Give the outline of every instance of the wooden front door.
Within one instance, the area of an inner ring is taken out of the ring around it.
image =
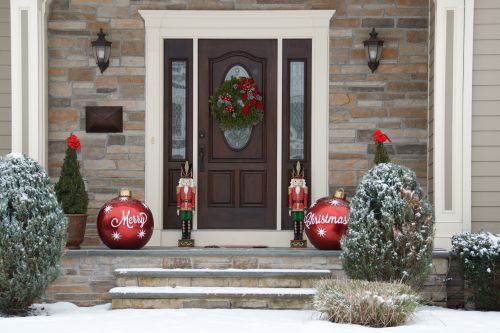
[[[277,40],[199,40],[199,80],[198,148],[198,229],[276,229],[276,142],[277,44]],[[249,139],[245,141],[246,133],[224,133],[210,114],[209,99],[218,86],[231,76],[248,76],[254,80],[262,92],[264,105],[264,120],[252,129]]]

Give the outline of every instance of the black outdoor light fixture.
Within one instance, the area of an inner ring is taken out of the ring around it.
[[[367,57],[368,67],[371,69],[372,73],[377,69],[381,56],[384,42],[377,37],[378,33],[375,30],[375,28],[373,28],[369,39],[362,42],[364,44],[366,59]]]
[[[97,40],[92,41],[92,45],[96,62],[96,63],[100,69],[101,73],[102,73],[108,68],[109,64],[110,51],[112,42],[108,41],[105,37],[106,35],[101,27]]]

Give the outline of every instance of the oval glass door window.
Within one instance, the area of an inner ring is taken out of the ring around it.
[[[250,76],[246,69],[243,66],[239,65],[234,65],[234,66],[230,68],[226,75],[224,80],[226,81],[229,80],[234,77],[241,77],[250,78]]]
[[[236,150],[242,150],[247,144],[250,138],[252,133],[253,127],[249,127],[245,128],[225,130],[224,132],[224,136],[228,145],[229,145],[231,149]]]
[[[233,150],[242,150],[247,144],[250,138],[252,133],[253,127],[247,127],[249,128],[233,129],[224,131],[224,136],[229,147]],[[234,77],[243,77],[250,78],[250,75],[244,67],[240,65],[233,65],[228,71],[226,75],[224,80],[229,80]]]

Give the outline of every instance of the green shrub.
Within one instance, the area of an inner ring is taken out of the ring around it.
[[[433,234],[433,219],[432,208],[425,197],[413,171],[403,166],[387,163],[381,163],[372,168],[362,179],[352,200],[348,231],[341,241],[343,252],[343,265],[348,276],[354,279],[373,281],[404,282],[418,288],[422,286],[426,279],[432,262]]]
[[[500,310],[500,234],[494,235],[490,233],[483,232],[478,234],[466,233],[456,235],[452,237],[452,252],[459,258],[464,279],[472,290],[473,294],[472,302],[474,302],[475,308],[479,310]]]
[[[77,150],[80,150],[80,141],[75,135],[71,134],[67,141],[68,145],[59,180],[55,187],[57,197],[63,208],[64,214],[84,214],[87,212],[88,204],[88,197],[80,171],[79,163],[77,159]]]
[[[41,166],[35,161],[18,154],[9,154],[4,158],[0,158],[0,313],[15,314],[25,312],[36,298],[41,296],[51,281],[56,278],[59,270],[59,263],[65,242],[66,226],[67,221],[56,198],[49,178]]]
[[[319,282],[317,286],[317,292],[314,298],[314,308],[325,316],[329,320],[338,323],[347,323],[375,327],[387,327],[403,325],[414,312],[418,306],[419,298],[411,288],[405,284],[397,283],[371,282],[359,280],[341,280],[327,279]]]

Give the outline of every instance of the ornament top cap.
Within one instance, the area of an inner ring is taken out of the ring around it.
[[[346,195],[344,190],[345,189],[341,188],[337,190],[336,191],[334,195],[334,198],[338,199],[342,199],[344,200],[346,199]]]
[[[119,196],[122,197],[131,197],[132,195],[132,193],[130,189],[121,189],[119,193]]]

